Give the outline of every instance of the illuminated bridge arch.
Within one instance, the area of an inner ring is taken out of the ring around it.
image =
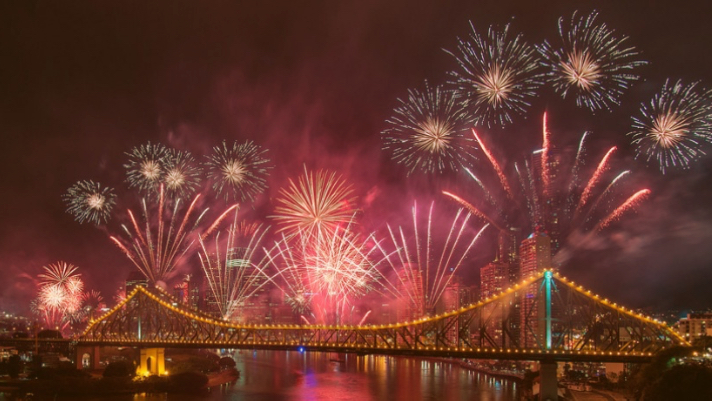
[[[603,299],[551,270],[547,270],[504,291],[498,295],[450,312],[401,323],[357,326],[345,325],[273,325],[237,324],[215,318],[201,312],[189,309],[161,290],[138,287],[122,302],[101,317],[92,321],[78,341],[81,345],[96,345],[293,350],[302,349],[319,351],[472,358],[538,360],[554,361],[558,360],[648,362],[656,353],[672,345],[690,345],[667,325]]]

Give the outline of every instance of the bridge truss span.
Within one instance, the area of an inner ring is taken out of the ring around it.
[[[162,290],[137,287],[124,301],[90,324],[78,341],[82,344],[158,347],[172,347],[303,350],[425,356],[526,360],[560,360],[646,362],[658,352],[673,345],[690,345],[666,325],[595,295],[551,270],[546,270],[504,291],[499,295],[442,314],[399,323],[355,326],[343,325],[267,325],[238,324],[218,319],[179,304]]]

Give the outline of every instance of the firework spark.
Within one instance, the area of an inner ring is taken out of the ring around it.
[[[91,320],[99,314],[106,306],[101,295],[99,291],[93,290],[89,290],[91,291],[84,292],[82,296],[82,301],[83,305],[81,309],[83,310],[86,319]]]
[[[224,140],[221,146],[213,147],[213,153],[205,164],[208,169],[208,175],[212,182],[212,186],[218,195],[222,194],[225,200],[233,199],[243,201],[254,200],[255,196],[264,191],[267,186],[266,180],[269,168],[269,160],[265,156],[267,150],[262,148],[251,141],[243,143],[234,142],[230,148]]]
[[[555,48],[546,41],[538,48],[549,70],[548,76],[556,92],[565,98],[569,95],[575,97],[577,106],[588,108],[593,111],[604,109],[610,110],[611,106],[620,104],[620,98],[632,83],[640,79],[635,70],[648,63],[638,58],[639,54],[636,49],[627,45],[627,36],[616,37],[614,31],[596,20],[598,13],[594,11],[586,17],[575,12],[569,21],[562,17],[558,22],[561,41],[561,48]]]
[[[674,83],[666,81],[661,92],[655,95],[649,104],[642,103],[639,116],[633,118],[632,130],[628,135],[632,136],[632,143],[636,145],[637,157],[645,157],[647,163],[654,159],[663,173],[670,169],[677,168],[688,169],[691,163],[705,154],[702,145],[712,142],[712,91],[700,87],[698,81],[685,86],[680,80]]]
[[[426,80],[424,93],[415,89],[409,90],[407,102],[398,98],[400,105],[394,109],[394,116],[385,121],[390,126],[381,133],[384,143],[383,149],[391,152],[395,161],[406,166],[409,174],[418,169],[430,173],[448,170],[457,171],[463,166],[469,166],[472,161],[473,142],[464,135],[466,129],[473,123],[473,119],[466,111],[463,103],[456,101],[454,93],[445,90],[440,86],[431,89]]]
[[[174,197],[179,198],[186,199],[192,196],[198,188],[201,180],[202,169],[195,161],[193,157],[189,152],[171,149],[167,151],[163,166],[164,172],[162,179],[167,192]]]
[[[405,302],[414,313],[414,317],[419,317],[426,313],[433,311],[444,293],[483,232],[488,225],[486,225],[475,234],[466,233],[471,214],[463,212],[460,208],[453,219],[444,242],[434,239],[433,226],[434,201],[430,206],[424,230],[422,218],[418,218],[418,206],[414,204],[412,210],[413,227],[411,231],[400,227],[396,230],[388,226],[389,236],[395,249],[391,254],[383,250],[388,265],[396,277],[387,282]],[[437,243],[443,247],[439,251],[433,243]]]
[[[486,37],[479,35],[471,23],[470,41],[458,39],[458,48],[456,52],[446,51],[456,59],[461,69],[450,73],[452,79],[449,83],[454,89],[458,96],[475,117],[477,125],[505,125],[512,122],[513,117],[518,114],[523,114],[530,105],[530,100],[534,98],[535,92],[542,84],[543,74],[539,72],[539,59],[535,48],[527,44],[520,33],[511,38],[509,34],[509,24],[499,31],[495,26],[490,26]]]
[[[212,296],[223,319],[237,321],[241,319],[245,301],[264,287],[270,280],[264,270],[264,260],[259,261],[256,253],[268,229],[261,226],[253,227],[238,220],[238,210],[235,208],[233,221],[226,233],[227,238],[223,241],[219,232],[210,243],[200,239],[201,252],[199,254],[201,264]]]
[[[483,194],[482,201],[475,203],[469,202],[451,191],[443,191],[444,194],[466,208],[475,216],[486,221],[494,226],[500,231],[505,231],[511,227],[532,230],[537,226],[552,236],[555,253],[573,231],[599,230],[608,224],[601,224],[612,214],[620,216],[621,212],[610,212],[617,209],[613,201],[613,190],[622,179],[630,174],[626,171],[615,175],[607,185],[598,185],[607,180],[614,148],[609,149],[597,164],[584,185],[578,180],[585,175],[582,169],[585,153],[585,140],[590,134],[584,133],[575,156],[563,149],[558,149],[552,144],[546,123],[544,123],[542,149],[532,152],[531,161],[515,163],[514,170],[520,186],[506,188],[504,183],[516,181],[507,179],[498,161],[489,154],[488,158],[496,177],[485,181],[468,170],[468,174],[476,183],[475,189]],[[622,211],[628,210],[640,202],[631,202]],[[483,151],[489,147],[476,137]],[[489,187],[486,183],[498,183],[500,187]]]
[[[339,224],[347,224],[351,221],[354,211],[353,204],[355,200],[352,187],[340,176],[333,172],[329,173],[322,170],[311,174],[304,166],[304,173],[297,181],[289,180],[289,187],[280,190],[280,196],[277,200],[279,205],[275,208],[275,215],[270,216],[283,226],[278,231],[287,231],[293,233],[300,231],[307,236],[314,232],[333,232]]]
[[[146,277],[152,285],[163,280],[172,272],[180,258],[190,249],[192,242],[187,241],[188,234],[196,228],[205,211],[198,216],[189,227],[189,223],[194,212],[195,206],[200,194],[196,195],[177,226],[180,203],[180,199],[176,200],[172,213],[167,213],[163,185],[160,185],[157,205],[152,203],[156,208],[155,218],[150,214],[146,199],[142,200],[142,209],[144,220],[144,229],[140,227],[132,211],[128,210],[132,230],[123,225],[129,240],[122,240],[114,236],[109,237],[124,252],[129,259]]]
[[[164,146],[160,144],[153,144],[149,143],[134,148],[128,153],[129,159],[128,163],[123,166],[127,169],[127,180],[129,183],[129,187],[137,187],[142,191],[152,193],[156,191],[161,183],[165,172],[164,167],[165,160],[168,155],[168,149]]]
[[[77,267],[65,262],[58,262],[43,267],[44,272],[38,275],[40,281],[36,309],[40,312],[44,319],[47,326],[55,328],[60,327],[81,307],[82,300],[83,282],[80,274],[76,273]]]
[[[316,314],[316,319],[321,322],[343,322],[346,308],[353,300],[373,291],[381,291],[378,283],[384,280],[377,267],[384,259],[376,259],[377,242],[371,233],[365,240],[353,230],[353,220],[344,225],[337,225],[333,231],[318,231],[307,234],[302,232],[289,236],[284,236],[267,252],[270,263],[276,269],[275,282],[278,288],[285,294],[288,301],[296,312],[303,313],[309,310]]]
[[[99,183],[91,181],[79,181],[67,190],[63,197],[67,207],[66,211],[74,216],[79,223],[92,222],[97,225],[104,223],[110,218],[112,209],[116,202],[113,188],[104,187]]]

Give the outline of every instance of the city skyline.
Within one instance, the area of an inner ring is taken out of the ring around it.
[[[99,289],[107,300],[133,267],[108,237],[119,231],[117,213],[137,206],[139,197],[127,186],[124,165],[131,149],[151,141],[201,156],[223,141],[254,141],[268,150],[272,165],[265,192],[241,207],[250,219],[270,223],[280,191],[303,170],[328,170],[344,176],[354,188],[362,225],[368,231],[384,230],[384,221],[396,226],[407,220],[413,199],[452,209],[457,207],[439,192],[463,188],[460,175],[409,174],[382,150],[381,134],[400,99],[427,79],[432,84],[442,84],[457,65],[442,49],[455,49],[457,38],[467,37],[471,23],[483,32],[491,24],[507,24],[535,43],[555,36],[557,18],[594,9],[584,2],[503,7],[493,2],[477,5],[422,5],[422,9],[397,3],[287,4],[256,6],[251,9],[211,2],[201,8],[191,5],[106,10],[89,2],[62,6],[41,2],[8,6],[0,38],[14,57],[0,69],[0,129],[7,146],[3,160],[4,216],[0,239],[0,307],[21,310],[34,296],[34,281],[43,267],[60,260],[78,266],[87,288]],[[635,83],[622,99],[622,106],[611,112],[582,110],[548,90],[532,103],[531,110],[504,128],[479,127],[477,132],[493,144],[505,167],[536,150],[541,138],[541,115],[547,111],[551,131],[568,146],[573,146],[584,131],[591,131],[588,150],[596,161],[609,146],[618,146],[618,167],[634,171],[636,188],[651,188],[652,195],[638,209],[602,235],[568,238],[576,245],[562,270],[567,276],[629,307],[700,308],[712,305],[712,297],[704,292],[712,277],[712,253],[703,246],[712,238],[710,157],[704,157],[685,171],[662,173],[637,159],[626,133],[632,130],[630,118],[668,79],[701,80],[702,86],[712,87],[708,66],[712,59],[697,40],[712,28],[703,23],[703,12],[680,5],[656,6],[643,16],[638,2],[627,5],[596,4],[600,19],[628,39],[651,64],[641,69],[642,82]],[[104,226],[77,223],[65,210],[62,194],[78,180],[95,180],[118,190],[114,219]],[[494,230],[483,238],[471,263],[476,269],[492,261],[498,243]],[[222,211],[231,204],[210,194],[200,206]],[[197,258],[177,269],[182,273],[201,271]],[[484,170],[488,162],[481,157],[476,167]],[[472,282],[477,275],[470,271],[463,274]]]

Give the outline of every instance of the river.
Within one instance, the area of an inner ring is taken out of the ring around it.
[[[180,394],[166,394],[101,397],[89,397],[83,400],[122,401],[185,401],[198,399],[208,401],[295,401],[299,400],[322,401],[339,401],[356,400],[360,401],[427,400],[461,400],[504,401],[517,400],[520,394],[520,386],[512,381],[493,377],[460,367],[456,364],[435,360],[371,355],[363,356],[310,352],[242,351],[233,354],[241,377],[233,384],[213,388],[209,395],[196,397]]]

